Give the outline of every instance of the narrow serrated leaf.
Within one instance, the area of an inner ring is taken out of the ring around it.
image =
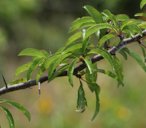
[[[76,43],[78,44],[74,44],[66,46],[66,48],[62,51],[65,53],[70,53],[68,52],[73,53],[74,53],[82,48],[82,44],[80,43]]]
[[[111,55],[106,51],[102,49],[98,48],[94,49],[93,49],[88,53],[91,54],[99,54],[105,58],[111,65],[112,67],[113,65],[113,59]]]
[[[15,72],[16,76],[17,76],[24,72],[28,70],[32,63],[33,62],[29,62],[29,63],[24,64],[20,66],[16,69],[16,74]]]
[[[98,42],[98,46],[101,47],[103,46],[105,42],[115,37],[115,35],[114,34],[110,34],[110,33],[106,35],[101,38]]]
[[[89,40],[87,39],[85,39],[82,43],[82,53],[84,54],[85,53],[87,48],[89,44]]]
[[[146,13],[137,13],[133,16],[138,17],[146,17]]]
[[[15,125],[13,117],[10,111],[6,108],[2,106],[0,106],[1,109],[5,112],[9,125],[10,128],[15,128]]]
[[[15,84],[27,82],[27,79],[25,78],[20,78],[16,79],[10,82],[9,84]]]
[[[94,90],[96,99],[96,105],[94,114],[91,120],[94,120],[98,113],[100,108],[99,96],[100,90],[100,86],[96,83],[92,83],[92,86],[94,86]]]
[[[92,74],[90,74],[89,70],[87,67],[85,77],[89,88],[92,93],[94,90],[94,86],[93,88],[91,83],[96,83],[97,77],[97,65],[95,64],[90,65],[92,66]]]
[[[96,103],[95,111],[93,116],[91,120],[95,120],[94,119],[96,116],[98,114],[100,105],[99,100],[99,96],[100,88],[96,82],[97,78],[97,67],[95,64],[93,68],[94,68],[93,72],[94,70],[93,74],[90,74],[88,69],[86,69],[86,75],[85,75],[88,87],[89,87],[90,91],[95,93]]]
[[[56,69],[59,65],[60,64],[64,61],[64,59],[68,58],[67,57],[71,55],[71,53],[61,53],[63,54],[59,54],[61,55],[59,56],[55,59],[53,60],[55,61],[51,61],[51,62],[48,69],[48,80],[50,80],[54,78],[54,73]]]
[[[146,4],[146,0],[141,0],[140,5],[140,9],[142,9]]]
[[[89,24],[94,24],[95,23],[93,19],[91,18],[93,17],[86,16],[85,17],[79,18],[74,21],[71,25],[69,32],[72,32],[79,29],[81,27],[85,26]]]
[[[110,77],[114,79],[116,79],[116,74],[110,71],[102,69],[98,69],[96,70],[100,73],[102,73],[109,76]]]
[[[37,49],[31,48],[27,48],[23,50],[17,55],[20,56],[26,56],[39,57],[45,57],[46,53],[45,53],[42,51]]]
[[[76,61],[77,63],[78,57],[76,60],[75,58],[69,66],[68,71],[68,79],[71,86],[73,86],[73,78],[72,80],[73,72],[75,67]]]
[[[116,20],[116,16],[109,11],[110,10],[105,9],[102,13],[105,17],[105,18],[108,22],[110,20],[114,26],[114,27],[118,29],[118,23],[117,25],[118,22]]]
[[[81,38],[82,34],[82,31],[81,33],[80,31],[75,33],[69,37],[66,43],[66,45],[68,45],[75,42],[76,41]]]
[[[28,81],[30,79],[32,72],[36,69],[39,64],[41,60],[41,58],[35,58],[29,68],[27,72],[27,75],[26,76]]]
[[[102,23],[103,22],[102,15],[98,10],[93,7],[89,5],[85,5],[87,6],[84,6],[84,8],[88,13],[95,21],[97,23]]]
[[[121,85],[124,86],[123,79],[124,79],[123,72],[123,68],[121,63],[119,59],[115,56],[113,56],[113,67],[117,76],[117,79],[116,77],[118,84],[119,87]]]
[[[121,22],[128,20],[129,18],[129,16],[125,14],[120,14],[116,15],[116,20],[119,21],[123,21]]]
[[[127,60],[128,57],[126,51],[125,52],[123,48],[121,49],[120,49],[119,53],[122,55],[125,60]]]
[[[85,92],[84,91],[82,82],[80,80],[80,85],[78,91],[77,105],[77,110],[75,111],[80,112],[84,112],[87,105],[86,97],[85,96]]]
[[[137,61],[137,62],[146,73],[146,66],[143,60],[140,55],[139,55],[135,52],[126,48],[125,49],[125,50],[131,57]]]
[[[123,71],[122,73],[122,67],[120,63],[116,57],[112,57],[112,55],[106,51],[102,49],[96,48],[97,49],[92,49],[89,53],[89,54],[93,53],[91,54],[99,54],[105,58],[110,64],[113,69],[113,70],[116,74],[117,76],[117,80],[119,84],[123,85],[123,73],[122,75]]]
[[[140,34],[142,37],[142,29],[137,25],[131,25],[127,27],[129,30],[133,35],[136,34]]]
[[[13,101],[2,99],[0,99],[0,102],[1,100],[4,104],[5,103],[9,104],[13,106],[19,110],[26,116],[29,121],[31,120],[31,116],[28,110],[22,105]]]
[[[137,26],[139,23],[140,22],[134,19],[130,19],[128,20],[123,22],[122,26],[121,27],[122,31],[123,30],[127,27],[132,26]]]
[[[41,67],[38,69],[38,71],[36,77],[36,82],[39,82],[39,80],[42,75],[45,71],[45,68]]]
[[[48,69],[49,68],[51,63],[55,61],[60,55],[61,53],[58,52],[58,54],[55,54],[49,57],[45,60],[44,65],[45,69]]]
[[[146,62],[146,53],[145,49],[141,44],[140,47],[144,58],[144,62]]]
[[[93,72],[92,69],[92,63],[90,59],[91,58],[86,57],[85,59],[83,56],[82,60],[83,59],[88,69],[90,74],[94,73]]]
[[[146,22],[143,22],[139,24],[138,25],[139,28],[146,29]]]
[[[66,63],[62,63],[57,70],[56,74],[57,72],[56,77],[58,73],[58,76],[60,74],[64,71],[68,69],[69,67],[70,66]]]
[[[103,29],[113,29],[113,28],[110,24],[106,23],[100,23],[96,25],[94,25],[90,27],[86,30],[86,35],[85,39],[86,39],[92,35],[92,34],[96,34],[98,32]]]

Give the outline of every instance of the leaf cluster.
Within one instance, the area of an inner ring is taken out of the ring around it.
[[[119,86],[124,84],[124,79],[121,61],[119,59],[117,55],[118,54],[121,54],[125,60],[129,56],[135,59],[142,68],[146,71],[146,66],[143,59],[135,52],[125,47],[119,49],[116,55],[110,53],[110,49],[116,47],[126,38],[131,38],[135,36],[133,35],[140,34],[142,37],[142,31],[146,29],[146,22],[142,20],[138,19],[134,19],[129,17],[125,14],[121,14],[115,15],[111,12],[109,10],[105,10],[101,12],[89,5],[85,5],[84,8],[88,14],[88,16],[84,16],[75,20],[71,25],[69,32],[70,35],[64,47],[60,49],[55,53],[51,53],[48,51],[42,50],[38,50],[33,48],[29,48],[22,50],[19,54],[19,56],[28,56],[32,57],[32,61],[29,62],[19,67],[16,72],[17,77],[20,73],[25,73],[24,80],[29,81],[32,77],[33,72],[36,74],[35,77],[38,83],[41,76],[45,73],[47,73],[49,82],[61,74],[62,72],[67,71],[68,80],[72,88],[74,84],[73,80],[73,76],[77,77],[80,81],[80,85],[78,89],[77,108],[77,112],[84,112],[87,105],[87,102],[85,94],[83,82],[85,82],[92,93],[94,93],[96,98],[96,102],[95,111],[92,120],[94,119],[99,111],[100,103],[99,99],[100,87],[97,81],[97,77],[98,73],[102,73],[116,80]],[[99,55],[103,57],[110,66],[110,69],[103,69],[99,67],[97,63],[92,63],[92,58]],[[79,71],[75,72],[75,68],[81,63],[86,64],[86,69]],[[136,40],[141,48],[143,54],[145,59],[146,52],[145,54],[145,48],[140,40]],[[146,4],[146,0],[142,0],[140,7],[142,8]],[[17,83],[23,79],[19,79],[13,83]],[[6,111],[8,110],[1,108]],[[135,16],[139,16],[138,14]]]
[[[5,114],[8,121],[9,125],[10,128],[15,128],[15,124],[13,116],[8,108],[5,106],[6,104],[10,105],[14,107],[23,113],[29,121],[31,120],[31,116],[28,110],[20,104],[13,101],[4,99],[0,99],[0,108]]]

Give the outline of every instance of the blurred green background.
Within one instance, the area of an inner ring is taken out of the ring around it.
[[[146,88],[146,74],[141,69],[130,57],[127,62],[123,60],[125,79],[125,87],[117,87],[115,81],[102,75],[99,75],[99,83],[101,86],[101,92],[100,97],[101,107],[100,112],[96,119],[92,122],[90,120],[94,111],[95,103],[94,97],[87,88],[86,90],[86,94],[88,102],[88,109],[82,114],[75,112],[76,107],[77,89],[79,85],[78,81],[76,82],[74,87],[72,89],[69,85],[66,78],[59,78],[49,83],[44,83],[41,89],[42,94],[39,97],[37,87],[30,88],[23,90],[3,95],[2,98],[7,98],[21,103],[28,108],[32,115],[32,119],[29,123],[22,114],[13,108],[10,108],[14,116],[16,124],[16,128],[146,128],[146,118],[145,120],[146,110],[145,96]],[[70,25],[73,20],[86,14],[82,7],[87,4],[92,5],[101,11],[104,9],[110,9],[114,14],[125,13],[132,17],[135,13],[140,11],[139,6],[140,0],[84,0],[55,0],[57,1],[49,0],[0,0],[0,69],[8,81],[15,79],[15,71],[17,67],[27,61],[28,58],[17,57],[17,55],[23,48],[31,47],[54,52],[64,44],[68,37],[68,30]],[[5,117],[1,112],[0,117],[0,123],[3,128],[8,128],[8,124]],[[4,84],[1,77],[0,79],[1,85],[1,88]],[[137,50],[136,46],[132,45],[130,47]]]

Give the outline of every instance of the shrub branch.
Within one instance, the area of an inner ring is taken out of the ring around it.
[[[37,85],[37,81],[35,80],[29,80],[29,81],[22,83],[12,85],[8,85],[7,87],[5,86],[1,88],[0,89],[0,95],[2,95],[6,93],[18,90],[29,88],[33,86]],[[145,29],[142,33],[142,35],[138,34],[131,38],[127,38],[122,40],[119,44],[119,45],[113,47],[108,50],[109,53],[113,55],[116,54],[117,51],[129,44],[133,42],[139,42],[145,35],[146,37],[146,31]],[[75,76],[79,73],[78,72],[86,68],[86,64],[82,62],[80,62],[76,68],[75,68],[73,73]],[[91,58],[92,63],[98,62],[99,61],[103,59],[103,57],[99,55],[96,55]],[[45,76],[41,77],[39,81],[40,83],[44,83],[44,82],[48,81],[48,76]],[[64,71],[57,76],[58,77],[60,77],[67,76],[67,72],[66,70]]]

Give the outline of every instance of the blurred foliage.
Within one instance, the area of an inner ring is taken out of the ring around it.
[[[67,34],[69,26],[74,19],[86,14],[82,7],[87,4],[93,5],[95,7],[100,11],[107,9],[112,10],[113,13],[125,13],[131,15],[135,14],[139,9],[139,1],[135,0],[131,1],[114,0],[108,1],[110,0],[73,0],[75,1],[69,0],[59,0],[55,1],[49,0],[12,0],[14,1],[6,0],[0,0],[0,38],[1,36],[0,43],[0,66],[2,67],[7,62],[6,58],[10,58],[14,59],[20,50],[27,47],[31,47],[48,50],[55,51],[64,44],[68,36]],[[130,3],[131,6],[129,6],[129,1]]]
[[[30,112],[32,113],[32,120],[29,124],[22,116],[15,116],[16,122],[16,127],[25,128],[27,127],[32,128],[48,128],[46,127],[55,128],[57,127],[62,128],[95,128],[99,127],[104,128],[114,128],[112,127],[120,128],[127,128],[131,127],[138,128],[145,128],[146,126],[145,120],[146,110],[146,105],[144,104],[146,87],[145,86],[146,82],[144,73],[140,70],[139,66],[134,65],[128,60],[127,66],[125,66],[126,81],[126,86],[123,88],[117,88],[111,80],[101,76],[102,80],[100,81],[102,86],[101,99],[101,105],[102,110],[96,120],[93,122],[87,121],[90,119],[92,112],[94,108],[90,105],[88,111],[82,115],[77,114],[72,108],[75,108],[74,103],[76,97],[73,96],[77,87],[72,89],[65,86],[69,83],[65,83],[66,80],[62,79],[57,80],[49,84],[53,86],[45,85],[42,89],[42,94],[38,99],[37,89],[31,89],[5,95],[4,97],[14,99],[21,102],[30,108]],[[125,13],[131,16],[139,11],[139,1],[137,0],[129,1],[131,0],[81,0],[59,0],[55,1],[49,0],[1,0],[0,3],[0,63],[1,69],[5,70],[7,76],[14,74],[15,66],[22,62],[15,57],[21,49],[28,47],[32,47],[54,51],[55,51],[64,44],[68,36],[67,34],[68,28],[71,22],[76,18],[81,16],[85,14],[82,8],[85,4],[95,5],[93,6],[99,9],[97,10],[110,9],[114,13]],[[7,128],[7,123],[4,118],[0,118],[0,122],[2,127]],[[90,93],[87,97],[94,106],[94,100]],[[14,111],[14,114],[18,115],[20,114]],[[135,79],[139,75],[139,80]],[[69,96],[71,100],[68,100]]]
[[[139,1],[135,0],[131,2],[131,1],[114,0],[108,1],[110,0],[90,0],[92,1],[86,0],[83,1],[79,0],[72,1],[70,0],[58,0],[54,2],[51,0],[12,0],[14,1],[6,0],[1,0],[0,3],[0,36],[3,36],[0,41],[0,46],[3,45],[0,49],[1,53],[5,46],[5,48],[6,53],[10,52],[10,55],[16,55],[20,49],[27,47],[34,47],[55,50],[61,46],[64,42],[67,37],[67,33],[70,22],[76,17],[78,17],[84,14],[85,13],[82,8],[84,4],[89,4],[93,5],[99,9],[97,10],[102,10],[106,8],[111,10],[115,13],[121,13],[134,14],[139,8]],[[131,6],[129,8],[129,1]],[[58,45],[54,45],[56,44],[56,41]]]

